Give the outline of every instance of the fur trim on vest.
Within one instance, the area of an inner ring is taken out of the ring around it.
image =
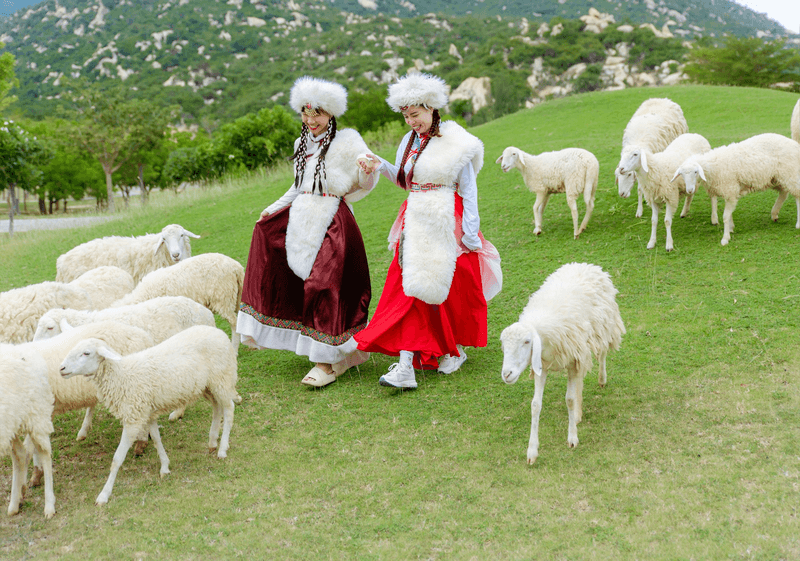
[[[448,298],[460,247],[455,237],[455,195],[452,189],[444,188],[434,191],[410,192],[406,209],[402,243],[403,259],[402,271],[404,292],[429,304],[440,305]],[[448,121],[440,125],[441,137],[434,137],[419,157],[415,167],[413,178],[416,183],[430,183],[448,185],[454,184],[461,170],[471,161],[477,174],[483,163],[483,143],[454,122]]]
[[[335,197],[324,197],[317,195],[299,195],[290,206],[286,237],[286,249],[288,265],[297,276],[304,280],[308,278],[329,226],[339,207],[340,199]],[[352,129],[343,129],[338,131],[328,150],[325,159],[326,179],[323,183],[324,192],[341,197],[358,185],[358,167],[356,160],[359,155],[369,151],[358,132]],[[311,191],[311,181],[304,181],[301,189],[307,192]],[[306,175],[313,174],[313,169],[306,168]]]

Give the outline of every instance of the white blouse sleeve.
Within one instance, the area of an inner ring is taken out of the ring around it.
[[[480,228],[480,219],[478,211],[477,196],[477,188],[476,175],[471,162],[468,162],[466,166],[462,169],[458,177],[459,186],[458,191],[462,197],[463,203],[463,211],[462,224],[463,234],[462,241],[466,247],[473,251],[478,250],[482,248],[482,243],[478,235]]]
[[[410,138],[411,134],[409,131],[403,138],[397,150],[395,164],[392,164],[379,156],[376,156],[381,160],[381,164],[376,168],[382,175],[395,184],[399,186],[397,179],[406,145]]]
[[[270,205],[265,209],[270,215],[290,205],[300,193],[300,189],[295,188],[293,184],[286,192],[283,196],[282,196],[276,201]]]

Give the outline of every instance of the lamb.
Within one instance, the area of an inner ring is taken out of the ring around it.
[[[588,151],[578,148],[569,148],[558,151],[542,153],[538,155],[532,155],[510,145],[496,161],[506,173],[515,167],[521,171],[525,183],[529,190],[537,195],[533,207],[535,227],[534,234],[538,235],[542,232],[543,212],[552,193],[566,193],[567,202],[572,214],[574,236],[575,240],[584,231],[593,211],[599,173],[599,163],[595,156]],[[579,227],[576,200],[582,193],[586,207],[585,215]]]
[[[232,342],[237,351],[240,339],[235,330],[239,304],[241,300],[244,277],[244,267],[234,259],[218,253],[207,253],[186,259],[173,266],[151,272],[142,281],[131,293],[114,304],[114,307],[135,304],[161,296],[183,296],[188,297],[205,306],[229,322]]]
[[[800,143],[800,100],[798,100],[794,107],[791,118],[790,124],[791,138],[796,142]]]
[[[217,453],[218,458],[226,458],[229,445],[229,436],[233,421],[237,374],[237,357],[224,332],[214,327],[194,326],[149,349],[123,357],[102,340],[95,338],[86,339],[75,346],[62,362],[61,373],[65,378],[81,375],[92,377],[97,385],[100,397],[111,413],[122,421],[123,429],[120,443],[114,455],[108,480],[96,500],[97,506],[107,503],[111,494],[116,476],[135,437],[147,429],[158,451],[161,464],[160,472],[162,477],[169,473],[169,461],[160,437],[157,421],[158,415],[177,407],[184,407],[198,399],[201,395],[212,403],[213,413],[208,445],[211,452],[217,449],[220,422],[223,418],[222,435]]]
[[[135,237],[110,236],[93,240],[79,245],[57,258],[57,270],[56,280],[60,282],[70,282],[86,271],[102,265],[112,265],[117,266],[129,272],[137,285],[147,273],[163,267],[167,267],[191,256],[191,246],[189,238],[200,238],[177,224],[171,224],[164,227],[159,234],[151,234]]]
[[[38,320],[48,311],[53,308],[70,308],[84,310],[103,308],[132,291],[133,285],[132,277],[120,268],[108,266],[87,271],[76,279],[68,283],[48,281],[11,290],[0,294],[0,342],[16,344],[31,341],[35,333]]]
[[[679,166],[674,175],[683,177],[687,193],[694,193],[699,178],[704,181],[708,195],[722,197],[725,201],[723,216],[724,230],[721,245],[727,245],[734,229],[732,215],[740,197],[754,191],[761,191],[770,188],[778,190],[779,194],[771,212],[772,221],[777,221],[780,209],[789,194],[796,198],[797,218],[795,228],[800,228],[800,144],[784,136],[772,132],[751,137],[743,141],[716,148],[702,155],[690,157]]]
[[[53,410],[53,396],[47,380],[47,366],[44,359],[28,349],[21,349],[11,345],[0,345],[0,440],[0,456],[11,455],[13,473],[8,515],[17,515],[24,492],[24,484],[29,456],[20,437],[25,436],[33,443],[34,453],[43,466],[45,485],[45,500],[44,513],[46,518],[52,518],[55,513],[55,498],[53,486],[52,458],[50,436],[54,429],[51,418]]]
[[[655,154],[646,148],[634,148],[626,152],[626,158],[620,163],[619,170],[624,174],[634,172],[639,184],[639,192],[643,193],[652,209],[651,235],[646,248],[651,249],[655,248],[659,209],[662,203],[666,205],[664,221],[666,229],[666,251],[672,251],[674,247],[671,229],[673,215],[678,205],[681,194],[686,194],[685,206],[680,216],[683,217],[687,214],[694,194],[687,194],[683,180],[674,181],[674,172],[685,159],[695,154],[702,154],[712,150],[709,142],[699,134],[686,133],[681,135],[671,142],[664,151]],[[716,197],[712,197],[712,223],[717,223]],[[620,187],[620,195],[626,197],[628,193],[623,193]]]
[[[680,106],[676,103],[667,98],[650,98],[642,103],[634,114],[624,130],[620,163],[615,171],[615,179],[620,191],[631,192],[635,179],[634,173],[621,173],[620,167],[626,156],[626,150],[635,146],[648,149],[654,153],[662,151],[676,138],[680,135],[688,132],[688,126]],[[639,219],[643,214],[643,195],[640,190],[638,194],[638,202],[635,216]],[[683,209],[682,214],[688,209]]]
[[[501,340],[504,357],[502,368],[502,380],[509,385],[515,383],[524,369],[530,366],[535,385],[535,393],[531,406],[532,419],[530,439],[527,450],[527,462],[533,465],[539,454],[538,427],[544,389],[548,371],[566,369],[568,376],[566,399],[569,416],[568,445],[572,447],[578,446],[577,424],[582,418],[582,402],[583,380],[592,365],[592,353],[597,357],[599,364],[599,385],[604,388],[607,380],[606,355],[610,349],[617,350],[626,331],[615,298],[617,291],[608,274],[598,266],[584,263],[565,264],[549,276],[538,290],[532,294],[518,321],[502,331]]]

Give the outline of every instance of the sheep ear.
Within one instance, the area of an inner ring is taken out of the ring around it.
[[[540,337],[535,330],[532,333],[531,370],[538,376],[542,376],[542,360],[541,356],[542,352],[542,342]]]
[[[201,236],[194,234],[191,232],[185,229],[183,231],[185,235],[197,239],[201,237]]]
[[[523,158],[521,153],[516,153],[517,158],[523,168],[526,167],[525,158]]]
[[[161,245],[165,243],[165,239],[163,235],[164,234],[161,234],[158,241],[155,246],[154,249],[153,255],[156,255]]]
[[[102,345],[97,348],[97,353],[107,359],[117,361],[123,357],[105,345]]]
[[[502,155],[496,160],[496,164],[500,164],[502,161],[503,157]]]
[[[698,164],[698,167],[699,175],[703,181],[707,181],[707,180],[702,167]]]
[[[649,173],[649,169],[648,167],[646,154],[644,151],[640,151],[640,163],[643,170],[647,173]]]
[[[678,168],[670,181],[673,182],[677,179],[680,174],[680,167],[679,170]]]
[[[71,325],[70,325],[66,318],[62,318],[59,322],[59,325],[62,332],[66,332],[71,330],[75,328]]]

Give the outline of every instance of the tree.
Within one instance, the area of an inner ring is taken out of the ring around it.
[[[72,102],[72,115],[77,119],[72,132],[73,138],[87,151],[95,156],[102,166],[106,179],[106,189],[109,211],[114,212],[113,185],[112,174],[150,140],[154,134],[152,121],[159,121],[161,112],[171,110],[155,107],[143,100],[132,98],[132,91],[119,84],[103,91],[75,83],[69,93],[68,99]]]
[[[37,181],[41,174],[38,167],[47,156],[47,152],[38,140],[13,121],[7,120],[0,129],[0,184],[10,189],[9,219],[9,232],[13,235],[13,215],[18,212],[15,189],[18,186],[30,191]]]
[[[8,93],[13,87],[18,87],[19,83],[15,76],[14,70],[15,58],[11,53],[7,52],[0,55],[0,110],[4,109],[16,100],[16,96],[9,96]],[[5,44],[0,41],[0,50],[5,49]]]
[[[393,111],[386,102],[386,88],[375,88],[363,93],[353,91],[349,96],[349,106],[353,109],[343,115],[339,126],[356,128],[360,133],[377,130],[387,123],[394,121],[403,122],[402,115]]]
[[[761,87],[767,87],[780,82],[800,82],[800,52],[785,47],[785,40],[765,41],[755,38],[746,38],[728,37],[723,47],[715,47],[709,38],[704,38],[698,41],[698,47],[690,51],[688,56],[689,61],[683,70],[691,79],[701,84]]]

